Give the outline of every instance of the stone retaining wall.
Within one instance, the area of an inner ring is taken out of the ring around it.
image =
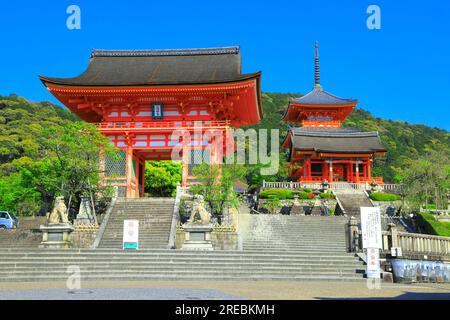
[[[98,230],[98,226],[92,225],[78,225],[74,227],[75,231],[71,233],[71,238],[72,248],[91,248],[93,245],[97,235]]]
[[[236,231],[211,231],[211,240],[214,250],[238,250],[238,235]],[[179,228],[177,229],[175,245],[176,249],[181,249],[184,242],[185,236],[185,231]]]
[[[372,199],[373,204],[377,207],[380,207],[381,214],[387,214],[387,211],[389,207],[391,207],[395,208],[395,212],[396,211],[401,207],[402,203],[401,201],[373,201]]]

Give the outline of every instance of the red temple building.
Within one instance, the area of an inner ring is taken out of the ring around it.
[[[316,41],[315,50],[315,84],[313,90],[301,98],[291,98],[286,112],[283,117],[284,121],[294,123],[302,127],[291,127],[285,139],[282,146],[290,150],[290,172],[292,177],[301,182],[321,182],[326,181],[331,182],[342,181],[355,183],[366,182],[383,183],[382,178],[372,177],[371,170],[373,160],[375,156],[382,155],[387,152],[381,143],[378,132],[362,132],[355,129],[341,127],[342,123],[357,105],[358,100],[340,98],[333,95],[324,90],[320,84],[320,74],[318,46]]]
[[[181,157],[183,165],[182,184],[187,185],[192,177],[190,170],[189,159],[201,156],[206,150],[209,161],[221,161],[220,157],[227,151],[226,145],[229,140],[215,141],[212,134],[206,135],[205,131],[223,134],[232,127],[237,127],[259,123],[262,117],[262,108],[260,88],[260,72],[249,74],[241,74],[241,56],[239,47],[223,47],[225,48],[158,50],[93,50],[86,71],[80,75],[72,78],[55,78],[40,76],[41,80],[50,92],[68,108],[83,120],[97,125],[99,130],[120,150],[117,157],[101,161],[101,170],[109,184],[119,186],[119,196],[138,197],[144,195],[145,160],[171,160],[174,149],[180,147],[181,136],[173,133],[179,131],[188,132],[190,136],[189,145],[182,145]]]

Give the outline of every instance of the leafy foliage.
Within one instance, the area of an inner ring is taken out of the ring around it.
[[[313,198],[314,196],[315,195],[304,191],[300,191],[298,194],[298,199],[303,200],[308,200]]]
[[[174,197],[176,193],[176,187],[178,183],[181,183],[182,173],[182,166],[180,162],[164,161],[146,161],[145,180],[145,192],[151,196],[164,197]]]
[[[370,198],[375,201],[395,201],[400,200],[400,196],[399,195],[383,193],[379,192],[375,192],[370,194]]]
[[[437,221],[432,213],[426,212],[422,213],[418,214],[419,219],[419,223],[424,230],[426,232],[429,234],[441,236],[450,237],[450,222],[445,222]]]
[[[279,198],[275,197],[270,197],[272,198],[268,198],[265,200],[260,204],[260,207],[266,209],[272,214],[276,214],[276,213],[282,206],[282,204]]]
[[[88,186],[92,187],[93,194],[105,190],[99,186],[99,172],[98,159],[100,147],[104,149],[106,153],[112,151],[107,139],[97,131],[94,126],[77,120],[70,112],[47,102],[39,103],[31,103],[21,97],[0,97],[0,185],[8,187],[0,200],[0,206],[22,215],[36,214],[41,208],[44,212],[49,210],[56,195],[62,195],[73,200],[72,204],[76,205],[81,195],[87,192]]]
[[[16,173],[0,179],[0,203],[3,209],[21,216],[30,216],[37,213],[42,205],[40,193],[35,188],[24,183],[20,174]]]
[[[320,193],[320,198],[325,199],[334,199],[337,197],[332,193]]]
[[[264,199],[277,199],[282,200],[289,199],[293,199],[293,193],[291,190],[281,189],[268,189],[261,191],[259,194],[260,197]]]
[[[203,196],[205,201],[209,206],[212,214],[219,218],[219,223],[221,223],[220,218],[226,206],[235,207],[237,208],[239,204],[238,197],[233,187],[235,181],[242,179],[245,173],[245,167],[241,165],[231,164],[226,164],[221,166],[217,165],[210,165],[203,163],[193,169],[193,173],[200,184],[191,187],[191,192],[195,194],[199,194]]]
[[[417,210],[421,207],[429,208],[429,204],[433,204],[436,209],[447,209],[448,203],[447,195],[450,190],[450,157],[445,153],[441,151],[439,152],[433,151],[410,162],[410,166],[401,170],[405,187],[406,199],[413,209]]]

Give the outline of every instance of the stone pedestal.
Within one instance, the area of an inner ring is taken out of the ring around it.
[[[181,249],[184,250],[213,250],[211,239],[211,232],[213,228],[212,224],[203,225],[203,224],[190,223],[186,223],[183,227],[185,231],[185,237],[184,242]]]
[[[91,202],[89,197],[81,197],[81,201],[79,211],[77,215],[76,219],[74,223],[76,225],[81,225],[88,224],[86,225],[94,224],[95,220],[92,211]]]
[[[60,223],[56,224],[41,225],[40,229],[42,233],[42,241],[39,247],[44,248],[71,248],[71,242],[70,235],[74,230],[71,224],[67,223]]]

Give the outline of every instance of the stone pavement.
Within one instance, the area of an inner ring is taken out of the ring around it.
[[[325,299],[429,299],[450,300],[450,284],[416,284],[412,285],[390,284],[381,284],[381,289],[368,289],[365,282],[318,282],[310,281],[298,282],[276,281],[244,281],[240,282],[226,281],[141,281],[137,282],[121,281],[96,281],[94,282],[83,282],[80,290],[68,290],[64,282],[12,283],[0,283],[0,299],[75,299],[79,300],[112,299],[168,299],[172,300],[183,299],[189,300],[208,299],[280,299],[284,300]]]

